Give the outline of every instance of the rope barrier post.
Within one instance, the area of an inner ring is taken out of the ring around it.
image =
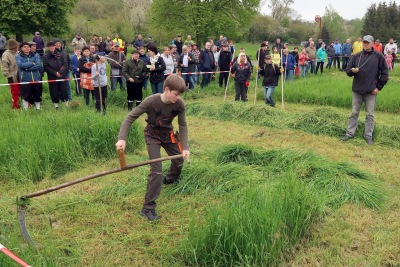
[[[260,55],[260,49],[262,48],[259,48],[257,56],[257,63],[258,65],[256,67],[256,82],[255,91],[254,100],[254,104],[256,104],[257,93],[258,83],[258,68],[260,64],[259,65],[260,61],[259,63]]]
[[[282,77],[282,90],[281,95],[282,93],[281,107],[283,111],[284,109],[284,86],[285,80],[284,76],[286,76],[286,72],[287,60],[288,57],[286,57],[286,61],[285,68],[283,75],[281,75]],[[284,49],[281,49],[281,61],[283,64],[283,55],[282,50]]]
[[[4,246],[0,243],[0,251],[2,252],[13,260],[19,264],[24,267],[31,267],[31,266],[18,257],[9,250]]]
[[[228,87],[231,74],[231,70],[233,65],[233,61],[236,50],[234,50],[234,54],[233,52],[232,57],[229,71],[228,76],[228,77],[225,89],[224,96],[224,101],[226,101],[227,91],[227,89]]]

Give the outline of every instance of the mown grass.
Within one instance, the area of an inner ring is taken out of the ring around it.
[[[372,182],[376,177],[351,165],[320,159],[318,154],[281,149],[260,150],[253,147],[229,146],[214,154],[214,140],[209,140],[209,131],[220,124],[225,128],[218,127],[224,139],[214,135],[218,147],[227,142],[250,143],[254,146],[266,146],[272,144],[279,147],[286,142],[280,134],[292,134],[285,139],[295,139],[299,133],[309,140],[316,134],[333,136],[340,131],[337,120],[343,119],[343,132],[347,118],[335,109],[328,109],[326,114],[321,113],[326,108],[316,109],[298,107],[299,111],[286,117],[289,113],[250,103],[234,103],[235,108],[209,109],[209,105],[221,105],[215,98],[223,95],[215,85],[201,92],[192,94],[198,99],[205,98],[209,103],[204,106],[197,100],[188,100],[188,110],[195,106],[200,119],[190,116],[192,165],[185,167],[181,183],[164,189],[159,201],[159,210],[165,216],[160,223],[152,224],[145,223],[137,214],[142,201],[146,180],[146,170],[135,171],[132,179],[124,180],[129,174],[97,181],[34,200],[28,216],[28,226],[34,238],[40,245],[38,252],[30,250],[20,238],[15,217],[15,196],[26,190],[36,190],[48,184],[57,184],[57,181],[45,179],[36,185],[20,183],[16,185],[4,179],[0,179],[2,195],[1,200],[0,240],[17,254],[34,266],[177,266],[202,264],[206,266],[251,265],[256,262],[272,265],[284,265],[295,258],[295,246],[301,241],[305,248],[298,254],[315,264],[320,264],[319,253],[325,253],[323,265],[357,266],[357,258],[342,252],[341,242],[332,243],[330,250],[324,251],[325,238],[334,233],[345,240],[350,228],[354,238],[361,232],[345,219],[350,215],[374,214],[376,219],[380,214],[361,207],[381,207],[380,180]],[[362,244],[392,244],[392,248],[383,248],[383,252],[393,253],[387,260],[373,249],[357,251],[364,263],[373,257],[373,263],[396,263],[397,253],[396,228],[390,229],[396,225],[382,218],[387,216],[395,220],[397,207],[391,199],[392,211],[382,215],[376,228],[364,224],[361,231],[377,230],[377,235]],[[379,138],[376,147],[370,148],[350,146],[355,152],[345,153],[344,158],[359,163],[360,168],[383,174],[387,172],[396,175],[390,167],[397,168],[390,156],[398,154],[378,144],[384,144],[383,139]],[[124,103],[124,94],[116,94],[106,116],[122,119],[125,114],[120,108]],[[60,178],[65,179],[96,171],[100,167],[110,166],[104,157],[99,161],[92,160],[93,164],[78,166],[85,169]],[[334,227],[330,234],[325,221],[320,222],[319,214],[326,215],[327,209],[332,211],[325,220],[338,220],[332,225],[347,226],[346,232]],[[329,140],[329,146],[315,141],[310,145],[325,146],[326,154],[335,157],[332,146],[338,146],[343,153],[344,148],[322,135],[321,140]],[[246,131],[250,124],[263,126],[262,131],[258,133],[263,141],[259,142]],[[253,223],[264,223],[272,229],[278,229],[278,235],[263,235],[269,229],[252,227]],[[46,120],[48,105],[40,116],[30,110],[26,116],[37,121]],[[308,197],[305,204],[312,202],[315,216],[311,218],[307,205],[303,206],[299,194]],[[81,107],[77,111],[65,110],[68,114],[74,112],[88,114],[103,118],[92,110]],[[391,127],[393,131],[388,135],[395,135],[396,125],[383,124],[382,135]],[[0,254],[0,265],[16,266],[7,258]],[[321,229],[326,235],[313,237],[307,251],[309,236]],[[380,157],[379,148],[388,152],[387,165]],[[271,247],[275,257],[265,258],[264,252]],[[203,244],[212,244],[220,254],[205,248]],[[256,246],[260,242],[276,244],[276,247]],[[264,214],[278,214],[277,210],[283,212],[273,220]],[[343,208],[342,204],[348,202],[363,204],[359,206],[350,205]],[[9,103],[8,94],[2,93],[0,98]],[[307,131],[305,125],[314,126],[317,130]],[[189,243],[180,244],[190,233]],[[261,136],[267,135],[276,141],[268,141]],[[228,97],[228,103],[233,96],[230,90]],[[241,235],[247,231],[251,232],[251,236]],[[281,228],[271,227],[281,222]],[[203,122],[211,127],[201,128]],[[217,118],[218,111],[225,118]],[[333,110],[333,121],[328,117]],[[278,195],[283,190],[291,193]],[[313,193],[319,198],[314,203]],[[109,142],[111,147],[115,143],[115,139]],[[264,125],[258,123],[265,117]],[[276,204],[276,210],[272,208],[271,203]],[[266,212],[258,212],[264,206]],[[296,141],[290,140],[289,144],[294,145]],[[144,159],[134,156],[135,161]],[[324,187],[318,194],[314,192]],[[324,195],[327,190],[331,196]],[[389,138],[389,144],[395,143]],[[304,135],[299,129],[309,134]],[[309,143],[302,145],[310,147]]]

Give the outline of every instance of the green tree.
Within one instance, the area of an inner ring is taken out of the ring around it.
[[[321,34],[321,38],[328,46],[330,42],[333,41],[331,38],[330,34],[328,30],[325,25],[322,28]]]
[[[18,41],[22,41],[22,35],[27,34],[32,34],[36,31],[39,31],[48,36],[52,35],[53,36],[60,35],[68,32],[69,28],[67,19],[67,15],[76,3],[76,0],[54,0],[50,1],[32,0],[20,0],[16,1],[12,0],[0,0],[0,24],[3,31],[7,34],[15,34]]]
[[[348,34],[345,29],[345,20],[341,17],[337,11],[335,11],[331,5],[330,5],[325,8],[325,12],[322,19],[323,23],[324,26],[329,33],[332,38],[337,39],[340,41],[346,40],[348,38]],[[325,41],[329,41],[331,40],[327,40]]]
[[[197,42],[203,42],[209,37],[215,37],[221,34],[229,37],[227,38],[234,39],[240,37],[249,30],[252,20],[257,13],[260,4],[260,0],[210,0],[206,1],[200,0],[153,0],[150,9],[150,21],[152,29],[169,34],[171,36],[175,36],[180,33],[183,34],[191,34],[195,38]]]
[[[290,6],[290,5],[294,3],[294,0],[269,0],[270,2],[268,5],[268,6],[271,10],[271,14],[272,18],[277,20],[281,20],[285,17],[289,16],[291,11]]]

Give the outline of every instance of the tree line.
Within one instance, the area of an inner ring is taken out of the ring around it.
[[[235,41],[246,41],[257,43],[266,40],[272,41],[278,38],[293,44],[299,44],[311,37],[317,39],[321,36],[327,42],[337,39],[343,41],[348,38],[354,39],[362,34],[370,34],[383,40],[398,36],[400,25],[400,10],[395,2],[374,4],[369,7],[364,19],[345,20],[331,5],[327,6],[322,17],[323,28],[320,32],[319,24],[313,21],[304,21],[296,11],[290,8],[294,0],[184,0],[154,0],[150,1],[136,0],[55,0],[45,2],[38,0],[1,0],[0,5],[0,30],[5,35],[15,35],[21,40],[23,35],[31,37],[35,31],[40,31],[45,36],[60,37],[67,40],[72,39],[76,33],[81,33],[87,40],[94,34],[105,36],[119,33],[120,37],[129,42],[133,41],[138,33],[147,36],[153,36],[157,44],[162,45],[170,42],[173,37],[179,34],[183,36],[191,34],[197,42],[203,43],[208,39],[217,39],[222,34]],[[260,14],[261,5],[268,5],[271,15]]]

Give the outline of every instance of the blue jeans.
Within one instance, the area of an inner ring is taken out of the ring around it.
[[[294,79],[294,70],[286,70],[285,79],[285,81],[293,81]]]
[[[300,67],[300,73],[302,78],[305,78],[307,73],[307,65],[301,66],[303,65],[298,66]]]
[[[264,93],[265,103],[273,107],[275,106],[275,103],[272,97],[273,94],[275,89],[275,86],[265,86],[264,89]]]
[[[200,74],[193,74],[192,77],[193,83],[197,83],[197,85],[200,81]],[[195,72],[198,72],[199,70],[198,64],[195,64]]]
[[[164,81],[156,83],[151,83],[152,90],[152,94],[163,93],[163,89]]]
[[[72,100],[72,94],[71,90],[70,81],[66,81],[66,85],[68,100]],[[70,77],[70,71],[68,71],[65,77],[67,79],[71,78]]]
[[[123,91],[125,90],[126,85],[126,81],[125,77],[121,76],[122,77],[112,77],[110,78],[111,84],[111,91],[116,91],[117,84],[119,83],[120,85],[120,90]]]
[[[186,69],[185,67],[183,68],[182,69],[182,77],[184,78],[185,82],[185,83],[189,85],[189,89],[193,90],[194,88],[194,75],[190,74],[185,74],[189,72],[187,67]]]
[[[316,71],[316,65],[315,61],[309,61],[308,64],[306,71],[306,75],[308,73],[308,69],[312,68],[311,69],[311,74],[316,74],[315,69]]]
[[[329,68],[330,69],[332,65],[334,57],[333,59],[333,57],[329,57],[328,60],[328,64],[327,62],[326,68]]]

